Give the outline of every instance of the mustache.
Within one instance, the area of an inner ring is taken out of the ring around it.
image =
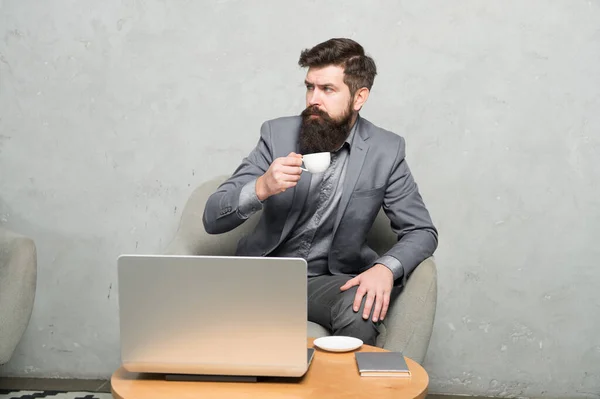
[[[319,116],[320,116],[325,119],[329,120],[331,119],[329,115],[324,111],[320,109],[316,106],[310,106],[308,107],[302,111],[301,116],[306,117],[314,115]]]

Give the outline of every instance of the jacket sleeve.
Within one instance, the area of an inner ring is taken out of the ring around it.
[[[398,237],[398,242],[381,257],[385,259],[394,258],[399,262],[387,262],[391,267],[395,279],[402,279],[404,282],[417,265],[434,253],[438,244],[438,232],[433,224],[428,211],[423,201],[405,158],[405,140],[401,138],[399,148],[389,178],[384,198],[383,209],[391,222],[391,228]]]
[[[243,199],[248,197],[248,192],[253,182],[267,171],[273,160],[271,132],[268,120],[261,127],[260,138],[254,149],[244,158],[231,177],[221,184],[216,191],[208,198],[203,215],[203,222],[206,232],[210,234],[219,234],[232,230],[248,219],[248,203],[240,203],[240,196]]]

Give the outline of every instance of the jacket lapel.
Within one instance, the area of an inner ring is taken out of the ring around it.
[[[334,236],[349,202],[350,197],[355,187],[364,163],[369,147],[367,141],[369,137],[364,125],[360,117],[356,120],[358,124],[356,133],[351,146],[347,168],[343,187],[343,191],[338,208],[333,232]]]

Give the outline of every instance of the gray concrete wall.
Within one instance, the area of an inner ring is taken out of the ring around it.
[[[363,116],[407,138],[408,159],[442,236],[437,256],[440,277],[438,314],[426,364],[433,392],[500,396],[597,397],[600,387],[599,245],[600,221],[600,161],[600,2],[575,0],[445,1],[179,1],[0,0],[0,218],[3,225],[34,238],[39,250],[38,292],[31,323],[12,361],[0,370],[3,376],[107,377],[119,364],[116,258],[122,252],[160,252],[171,238],[187,196],[195,186],[217,174],[230,173],[257,141],[260,125],[265,119],[299,113],[303,105],[303,73],[296,64],[300,50],[334,36],[349,36],[361,42],[377,62],[380,72]]]

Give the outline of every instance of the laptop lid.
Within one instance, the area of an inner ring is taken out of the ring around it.
[[[128,371],[157,373],[254,376],[301,376],[307,371],[307,263],[302,258],[148,255],[123,255],[118,258],[118,279],[121,355],[123,365]]]

